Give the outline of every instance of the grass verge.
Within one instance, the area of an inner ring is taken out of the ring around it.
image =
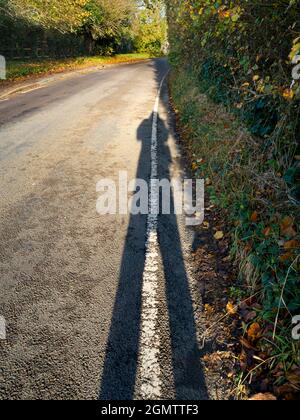
[[[135,62],[151,58],[151,54],[141,53],[134,54],[122,54],[110,57],[103,57],[99,56],[74,58],[53,60],[52,59],[32,61],[7,61],[7,79],[0,82],[0,86],[13,81],[21,81],[30,77],[58,73],[66,71],[89,68],[94,66]]]
[[[206,188],[211,204],[221,211],[223,223],[213,234],[216,241],[230,240],[231,246],[230,254],[238,274],[235,282],[228,286],[226,310],[229,316],[240,321],[240,351],[238,355],[240,370],[236,385],[238,397],[245,398],[251,393],[259,393],[261,398],[300,399],[300,341],[292,337],[292,318],[300,314],[299,247],[299,206],[290,194],[285,174],[281,173],[275,161],[271,161],[264,141],[251,135],[238,118],[221,104],[217,104],[205,96],[202,81],[190,70],[181,68],[173,71],[170,81],[173,102],[181,134],[195,177],[206,179]]]

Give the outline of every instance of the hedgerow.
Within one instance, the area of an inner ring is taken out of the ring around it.
[[[209,177],[212,183],[208,188],[212,201],[221,207],[230,224],[230,231],[232,235],[232,252],[240,268],[240,278],[250,294],[260,296],[256,324],[265,329],[264,338],[268,348],[264,350],[274,365],[283,364],[277,385],[282,385],[295,365],[300,366],[298,343],[292,340],[291,331],[292,316],[300,314],[299,244],[300,198],[300,65],[300,0],[278,0],[270,1],[260,0],[168,0],[169,35],[171,47],[170,60],[173,67],[171,82],[175,104],[179,111],[180,120],[189,141],[196,175]],[[210,110],[209,103],[205,103],[203,94],[229,111],[235,117],[227,124],[216,115],[215,123],[205,121]],[[247,134],[239,127],[247,127]],[[233,121],[239,121],[238,127]]]

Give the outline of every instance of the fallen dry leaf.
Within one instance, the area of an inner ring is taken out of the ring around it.
[[[226,307],[227,312],[231,315],[236,315],[237,311],[236,305],[235,307],[233,304],[234,303],[229,302]]]
[[[254,342],[260,338],[262,330],[261,329],[260,325],[257,323],[253,323],[249,328],[247,333],[248,335],[248,339],[252,342]]]
[[[286,253],[280,256],[279,260],[281,261],[279,262],[287,262],[292,260],[293,258],[293,254],[291,252],[287,252],[289,253]]]
[[[248,359],[246,351],[243,348],[242,351],[239,357],[240,365],[241,369],[244,371],[246,371],[248,368]]]
[[[251,216],[251,221],[255,223],[256,221],[257,223],[258,217],[258,213],[256,210]]]
[[[250,398],[249,401],[277,401],[277,399],[273,394],[269,393],[259,393],[261,394],[257,394]]]
[[[250,323],[249,322],[254,320],[256,318],[257,314],[255,311],[244,311],[244,314],[243,312],[242,317],[246,323]]]
[[[253,246],[253,243],[252,242],[248,242],[246,246],[245,247],[245,251],[248,255],[252,250]]]
[[[266,237],[270,236],[271,232],[272,232],[272,228],[270,227],[266,227],[268,228],[264,229],[263,233],[265,237],[266,235]]]
[[[275,387],[274,391],[277,396],[282,398],[283,397],[288,394],[292,394],[296,392],[298,392],[297,391],[294,386],[290,383],[287,383],[279,387]]]
[[[290,383],[294,385],[300,385],[300,368],[296,369],[287,375],[287,378]]]
[[[296,240],[291,240],[289,241],[284,244],[284,248],[287,250],[293,249],[297,249],[299,246],[299,242]]]
[[[253,346],[252,345],[246,338],[242,337],[240,341],[240,342],[242,345],[244,347],[249,350],[256,350],[254,351],[258,350]]]
[[[287,100],[292,100],[294,98],[295,94],[293,90],[289,88],[285,89],[283,93],[283,97]]]
[[[214,309],[211,305],[207,304],[206,303],[204,307],[205,311],[206,312],[210,314],[214,313]]]
[[[214,236],[215,239],[218,240],[222,240],[224,237],[224,233],[222,231],[218,231]]]
[[[288,216],[286,216],[282,221],[280,225],[282,235],[290,237],[294,237],[296,234],[296,232],[293,227],[294,223],[294,219],[292,217]]]

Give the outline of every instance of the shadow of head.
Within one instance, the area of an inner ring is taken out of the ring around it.
[[[154,123],[155,117],[154,111],[152,112],[149,117],[143,120],[139,126],[137,130],[137,140],[147,144],[151,144],[153,139],[154,134],[159,140],[160,144],[164,144],[168,141],[169,135],[169,131],[164,121],[160,117],[158,114],[157,119],[157,124]]]

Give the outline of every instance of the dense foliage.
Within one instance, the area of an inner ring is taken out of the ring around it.
[[[164,11],[164,4],[162,0],[148,1],[140,2],[139,12],[136,15],[132,27],[132,36],[135,50],[143,52],[151,52],[155,54],[165,50],[167,39],[167,24]]]
[[[269,342],[274,355],[282,351],[284,369],[288,370],[294,362],[300,364],[298,347],[291,339],[291,316],[300,314],[299,254],[300,156],[300,32],[300,0],[234,0],[167,0],[171,50],[170,58],[174,69],[172,81],[175,102],[181,112],[181,121],[192,144],[194,168],[198,175],[206,174],[213,182],[208,188],[213,202],[223,208],[230,222],[233,241],[233,253],[237,258],[242,279],[253,294],[260,293],[262,308],[258,312],[258,322],[265,322],[270,333]],[[199,104],[204,93],[212,100],[223,105],[247,125],[252,137],[247,139],[237,130],[235,139],[228,136],[228,130],[232,123],[223,124],[223,140],[214,133],[214,122],[204,128],[202,117],[208,118],[203,110],[205,106]]]
[[[160,0],[144,1],[136,0],[5,0],[0,0],[0,45],[1,53],[12,57],[25,55],[24,50],[32,50],[31,56],[38,56],[37,51],[44,50],[46,44],[52,47],[44,51],[44,55],[60,56],[74,54],[111,54],[115,52],[128,52],[135,51],[160,53],[166,39],[166,27],[165,16],[162,11],[163,5]]]

